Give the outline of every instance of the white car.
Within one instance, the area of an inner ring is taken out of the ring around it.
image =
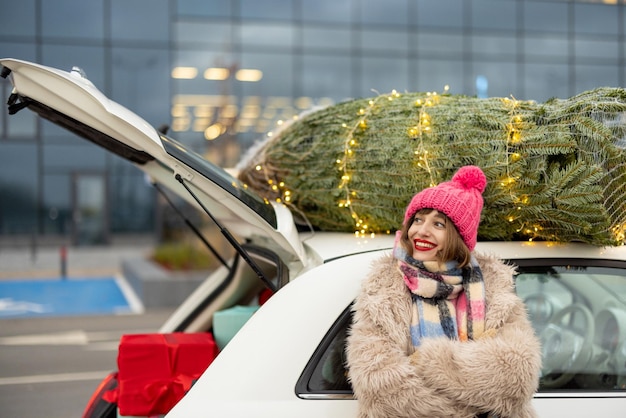
[[[129,160],[159,184],[164,185],[209,214],[220,226],[226,238],[237,250],[237,255],[211,274],[162,326],[159,332],[214,333],[214,313],[238,305],[255,303],[255,295],[266,286],[275,293],[257,310],[226,345],[182,399],[167,414],[167,418],[220,417],[355,417],[358,403],[353,396],[344,363],[344,339],[351,320],[351,305],[372,262],[391,249],[393,238],[385,235],[364,239],[350,234],[298,231],[287,207],[258,198],[234,177],[148,125],[143,119],[108,99],[77,71],[67,72],[13,59],[0,59],[4,76],[10,77],[15,88],[8,101],[10,113],[27,108]],[[624,417],[626,409],[626,246],[601,248],[579,243],[561,244],[542,242],[479,242],[477,251],[494,253],[519,266],[515,290],[525,300],[530,318],[543,344],[543,372],[534,403],[540,417]],[[117,417],[116,404],[102,400],[103,391],[115,385],[115,375],[108,377],[88,405],[85,417]]]

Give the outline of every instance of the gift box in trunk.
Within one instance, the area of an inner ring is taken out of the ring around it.
[[[171,333],[169,334],[131,334],[122,336],[118,353],[118,385],[117,401],[120,414],[127,416],[149,416],[167,413],[185,394],[218,354],[218,349],[211,333]]]

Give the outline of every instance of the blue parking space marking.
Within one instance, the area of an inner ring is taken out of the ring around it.
[[[75,278],[61,279],[21,280],[0,280],[0,319],[7,318],[46,316],[81,315],[121,313],[130,313],[132,309],[127,298],[114,277],[103,277],[95,278],[91,277],[87,279]]]

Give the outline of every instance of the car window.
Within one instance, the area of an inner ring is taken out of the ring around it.
[[[626,270],[622,268],[598,267],[570,265],[559,266],[521,267],[516,280],[516,292],[525,302],[529,318],[542,345],[543,368],[540,383],[540,391],[559,390],[574,390],[609,391],[626,389]]]
[[[305,368],[296,386],[296,393],[301,397],[307,399],[323,398],[328,399],[339,399],[352,398],[352,388],[349,382],[345,354],[346,338],[352,319],[351,304],[342,313],[329,330]]]
[[[516,292],[526,304],[529,318],[542,344],[543,367],[539,391],[626,391],[626,263],[591,260],[567,260],[567,264],[561,260],[520,260],[519,273],[516,277]],[[296,386],[297,395],[306,399],[341,399],[352,398],[352,391],[347,375],[345,356],[345,339],[352,319],[351,306],[348,306],[335,322],[315,352],[302,374]]]

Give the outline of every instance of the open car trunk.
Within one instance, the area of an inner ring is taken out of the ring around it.
[[[3,77],[9,78],[14,87],[7,102],[9,114],[29,110],[81,137],[129,161],[148,175],[157,188],[163,186],[209,215],[235,250],[235,257],[227,260],[221,259],[222,263],[177,309],[156,334],[123,337],[118,355],[120,370],[107,376],[90,400],[84,417],[117,417],[118,402],[132,403],[127,396],[137,384],[134,379],[140,374],[128,359],[136,358],[149,359],[143,368],[157,370],[165,364],[178,364],[181,359],[166,357],[165,352],[176,353],[192,349],[199,344],[204,349],[214,343],[217,354],[264,299],[288,282],[291,274],[295,275],[308,268],[308,261],[290,212],[284,206],[266,201],[251,192],[238,180],[226,171],[212,164],[182,144],[158,131],[137,115],[106,97],[77,69],[67,72],[16,59],[0,59]],[[164,386],[167,393],[176,391],[180,397],[180,377],[189,373],[179,373],[178,377]],[[213,359],[209,356],[192,366],[202,371]],[[166,413],[153,397],[150,412]],[[140,409],[126,409],[135,415]],[[187,390],[190,383],[188,378],[183,388]],[[166,367],[163,374],[171,372]],[[140,384],[156,384],[152,381]]]

